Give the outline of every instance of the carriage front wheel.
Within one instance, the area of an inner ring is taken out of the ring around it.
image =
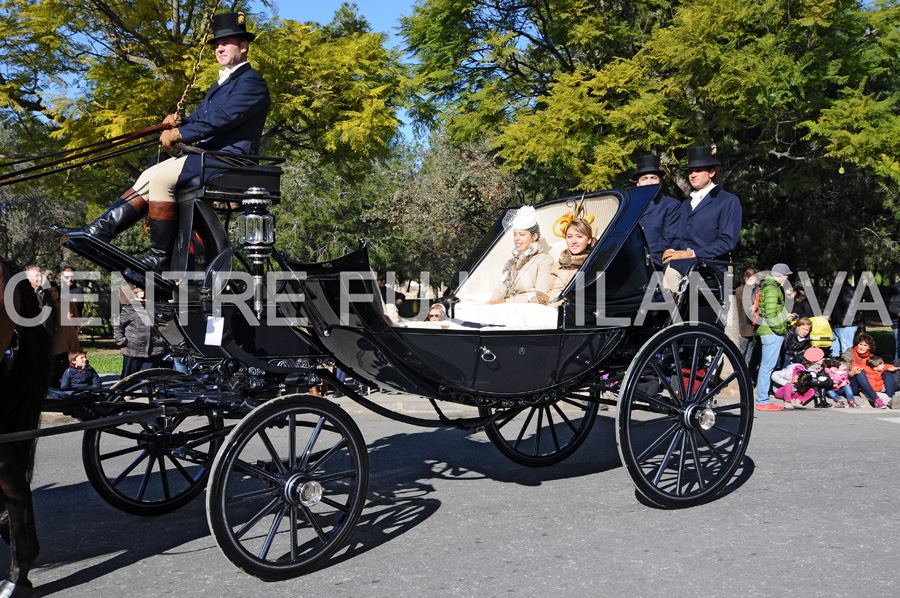
[[[736,346],[721,330],[706,324],[684,323],[664,328],[644,344],[629,367],[620,392],[617,419],[618,430],[617,441],[620,456],[638,491],[653,503],[670,508],[692,506],[711,500],[721,492],[740,466],[750,438],[754,408],[750,375]]]
[[[182,412],[173,416],[157,417],[120,424],[114,427],[88,430],[84,434],[82,446],[83,465],[88,479],[100,497],[114,507],[128,513],[143,516],[155,516],[173,511],[187,504],[205,489],[210,464],[222,440],[224,424],[221,417],[212,412]],[[170,369],[157,368],[140,371],[117,382],[112,388],[115,392],[110,401],[156,404],[162,389],[171,389],[183,381],[187,386],[192,379]]]
[[[242,570],[265,580],[280,580],[306,574],[319,566],[344,545],[361,515],[368,487],[368,459],[364,440],[356,424],[340,407],[322,399],[305,395],[293,395],[271,400],[252,411],[233,430],[213,463],[207,494],[207,517],[212,534],[226,557]]]

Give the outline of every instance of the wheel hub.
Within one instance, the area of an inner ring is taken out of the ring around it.
[[[715,412],[710,407],[703,405],[692,405],[684,412],[685,424],[694,429],[699,428],[705,431],[709,430],[715,425],[716,417]]]
[[[323,486],[318,481],[305,479],[305,475],[299,474],[290,477],[284,486],[284,495],[287,502],[293,505],[302,505],[308,508],[316,505],[321,501],[324,491]]]

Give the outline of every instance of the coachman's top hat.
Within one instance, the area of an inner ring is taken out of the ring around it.
[[[636,158],[635,163],[636,161],[637,170],[633,173],[632,178],[636,180],[646,174],[655,174],[661,177],[664,176],[664,171],[661,170],[660,165],[660,158],[655,155],[644,155]]]
[[[208,44],[214,44],[222,39],[230,37],[249,42],[255,40],[255,34],[251,33],[246,30],[246,15],[242,12],[235,13],[225,13],[215,14],[212,18],[212,26],[213,36],[208,40]]]
[[[716,147],[714,144],[710,146],[694,147],[687,148],[687,155],[688,161],[684,168],[695,168],[716,166],[721,164],[714,157],[716,153]]]

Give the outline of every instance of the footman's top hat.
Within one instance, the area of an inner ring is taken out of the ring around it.
[[[661,177],[665,174],[660,167],[660,158],[655,155],[644,155],[636,158],[635,162],[636,162],[637,169],[632,176],[633,179],[639,179],[642,175],[649,174],[655,174]]]
[[[687,153],[688,163],[683,167],[688,168],[695,168],[716,166],[721,164],[714,157],[716,153],[716,147],[714,144],[710,146],[694,147],[687,148]]]
[[[246,30],[246,15],[242,12],[235,13],[223,13],[217,14],[212,17],[212,26],[213,35],[208,41],[209,44],[214,44],[222,39],[230,37],[249,42],[255,40],[255,34],[251,33]]]

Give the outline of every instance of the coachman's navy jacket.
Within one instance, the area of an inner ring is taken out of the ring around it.
[[[184,118],[178,129],[185,143],[207,150],[223,151],[239,154],[258,155],[262,133],[271,103],[268,87],[262,76],[248,65],[241,68],[230,76],[222,85],[215,83],[208,91],[203,101],[193,113]],[[179,178],[178,186],[182,186],[192,178],[200,174],[201,157],[196,154],[188,154],[184,168]],[[217,171],[206,170],[207,177]]]
[[[691,209],[691,203],[689,199],[682,202],[678,230],[672,249],[692,249],[696,256],[724,260],[731,260],[730,254],[735,248],[739,240],[742,223],[742,207],[737,196],[721,189],[717,184],[701,201],[695,209]],[[672,260],[669,264],[680,272],[686,273],[695,259]]]

